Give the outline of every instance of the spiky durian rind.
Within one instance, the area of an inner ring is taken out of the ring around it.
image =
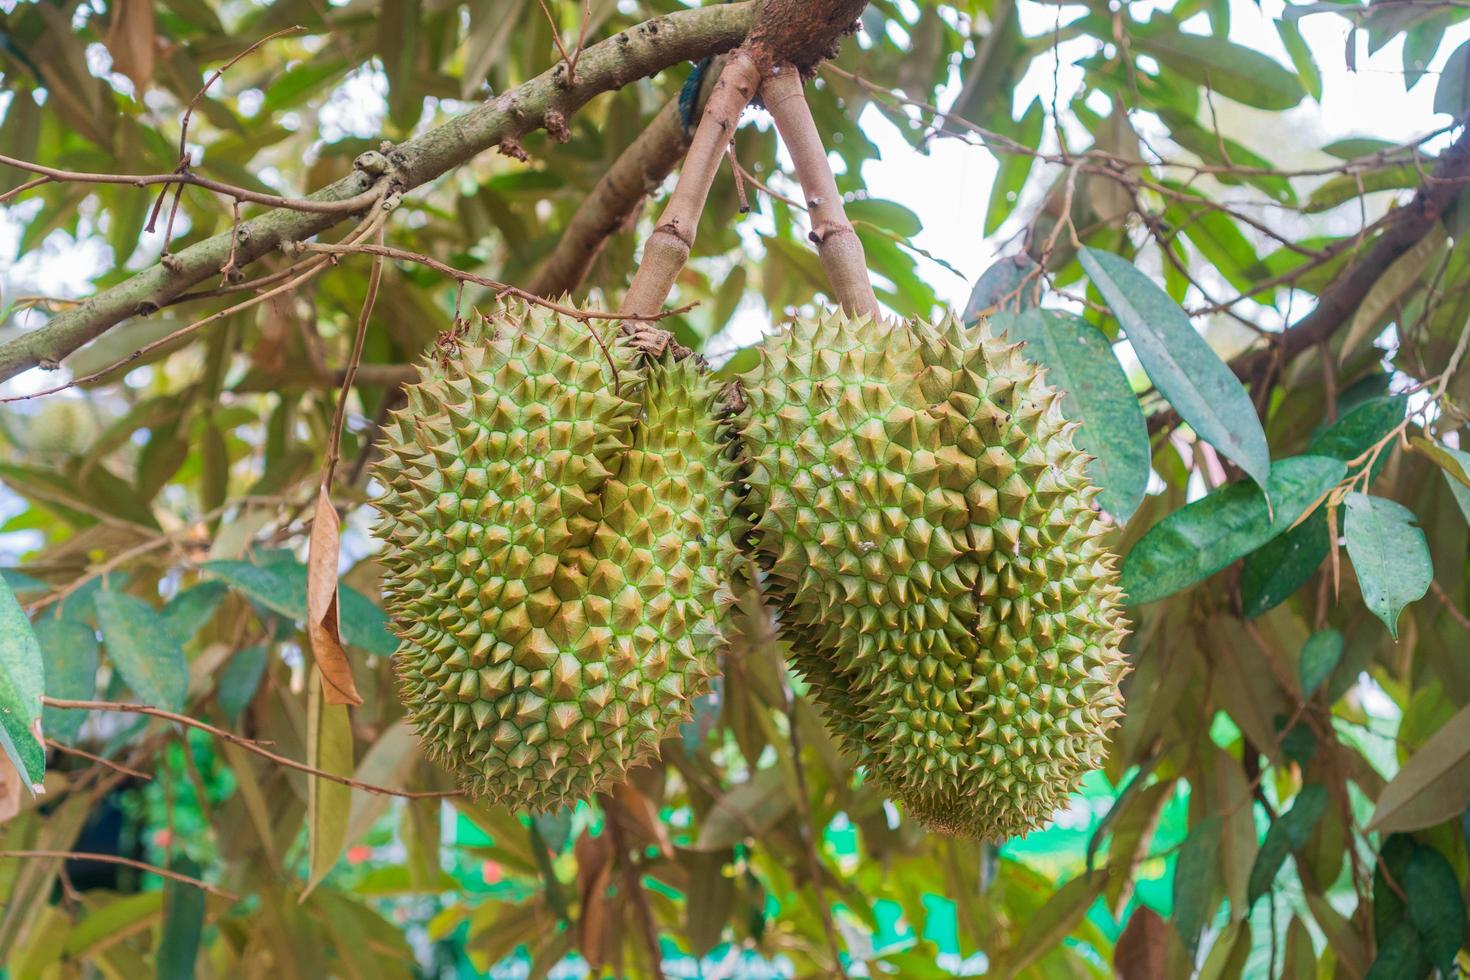
[[[833,314],[803,321],[764,342],[760,366],[744,377],[747,409],[736,421],[742,439],[748,508],[755,516],[750,539],[762,556],[769,592],[783,599],[783,630],[792,643],[793,658],[850,750],[919,820],[937,829],[979,837],[1008,837],[1042,823],[1100,760],[1104,737],[1121,713],[1123,622],[1114,566],[1083,470],[1088,458],[1075,447],[1057,395],[1015,346],[954,320],[896,325]]]
[[[596,337],[596,327],[518,303],[503,305],[425,366],[421,382],[408,387],[408,406],[392,418],[378,471],[385,595],[402,642],[396,658],[402,699],[430,755],[452,770],[470,793],[508,805],[544,811],[589,796],[622,780],[689,714],[689,699],[707,690],[716,662],[719,549],[726,544],[709,384],[688,365],[643,367],[612,326]]]

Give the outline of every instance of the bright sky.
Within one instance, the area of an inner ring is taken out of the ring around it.
[[[1320,106],[1309,99],[1281,118],[1221,102],[1220,112],[1234,122],[1253,116],[1262,122],[1242,141],[1280,166],[1303,166],[1322,158],[1317,148],[1339,138],[1363,134],[1404,141],[1449,122],[1431,110],[1439,71],[1453,49],[1470,36],[1470,26],[1461,25],[1449,31],[1427,74],[1412,90],[1405,93],[1401,71],[1401,37],[1370,56],[1360,35],[1356,73],[1347,69],[1344,52],[1348,36],[1347,21],[1332,15],[1313,15],[1299,21],[1323,74],[1324,99]],[[963,272],[964,280],[921,257],[920,269],[946,303],[962,308],[973,282],[995,257],[994,245],[980,235],[996,161],[985,149],[953,140],[935,140],[926,154],[915,152],[880,112],[868,110],[861,123],[881,149],[881,159],[866,164],[863,177],[871,195],[900,202],[917,213],[924,226],[913,242]],[[105,270],[110,259],[108,248],[96,239],[74,242],[62,232],[53,233],[42,250],[15,261],[20,232],[36,205],[21,204],[12,211],[0,211],[0,304],[19,292],[69,296],[86,295],[91,277]],[[1284,8],[1281,0],[1232,0],[1231,39],[1290,64],[1270,21]],[[1051,31],[1060,10],[1069,19],[1077,9],[1021,0],[1022,31],[1031,36]],[[1022,107],[1040,93],[1049,102],[1053,75],[1053,59],[1040,58],[1015,91],[1015,106]],[[1063,44],[1058,80],[1064,94],[1076,90],[1082,72],[1066,63],[1092,52],[1093,41],[1078,39]],[[742,316],[730,333],[747,342],[760,333],[766,318],[752,310]],[[32,390],[49,381],[34,371],[0,387],[0,395]],[[15,558],[15,549],[34,546],[30,536],[0,536],[0,565]],[[20,502],[0,488],[0,521],[17,511]],[[1022,217],[1014,217],[994,239],[1006,241]],[[1152,0],[1137,0],[1132,5],[1138,16],[1146,16]],[[1207,30],[1202,16],[1190,29]],[[346,117],[333,124],[356,129]],[[372,126],[372,112],[356,122]],[[367,94],[377,93],[368,79]]]

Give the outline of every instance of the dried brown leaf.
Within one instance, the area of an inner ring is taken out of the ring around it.
[[[574,849],[577,865],[577,880],[582,909],[578,921],[578,948],[595,971],[603,963],[603,945],[607,930],[609,910],[606,892],[612,876],[613,852],[610,834],[605,833],[595,838],[585,833],[577,840]]]
[[[1118,939],[1113,960],[1116,977],[1120,980],[1162,980],[1166,977],[1168,924],[1151,908],[1140,904],[1129,918],[1128,924]]]
[[[308,564],[307,625],[311,648],[322,677],[326,703],[333,705],[361,705],[363,701],[356,688],[351,666],[341,641],[338,594],[338,559],[340,535],[340,521],[324,485],[319,493],[311,532]]]
[[[113,58],[113,70],[128,77],[134,84],[137,98],[141,101],[143,95],[150,85],[154,72],[156,41],[155,20],[152,0],[122,0],[114,6],[114,15],[104,43]]]

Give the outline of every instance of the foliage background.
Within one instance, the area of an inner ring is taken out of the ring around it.
[[[489,292],[410,261],[386,262],[342,442],[343,631],[363,706],[320,705],[304,634],[306,534],[337,393],[369,282],[369,258],[350,254],[288,293],[219,319],[88,383],[39,398],[240,299],[211,297],[128,320],[64,360],[61,375],[32,371],[0,387],[7,587],[31,617],[50,697],[147,702],[213,725],[213,733],[135,715],[46,708],[47,794],[32,798],[9,767],[0,836],[0,957],[9,976],[376,976],[568,970],[589,959],[616,974],[647,975],[649,918],[670,975],[966,975],[1285,976],[1449,976],[1464,936],[1470,751],[1464,371],[1455,355],[1470,310],[1460,194],[1470,61],[1458,2],[1062,4],[977,0],[961,3],[877,2],[809,93],[886,306],[904,317],[934,315],[964,278],[919,248],[925,224],[905,203],[904,159],[959,153],[997,162],[988,202],[955,212],[976,245],[956,260],[971,275],[995,255],[969,306],[1033,341],[1055,376],[1067,373],[1107,469],[1131,584],[1159,600],[1135,607],[1127,715],[1108,762],[1050,829],[994,847],[922,833],[844,762],[794,677],[791,709],[779,642],[754,635],[729,654],[722,684],[655,766],[609,800],[533,820],[459,799],[400,724],[369,541],[364,462],[407,363]],[[605,39],[679,3],[458,4],[447,0],[9,2],[0,3],[0,153],[73,172],[159,174],[178,166],[181,114],[212,70],[272,33],[301,24],[243,57],[199,101],[186,134],[195,172],[259,193],[300,195],[349,174],[358,154],[423,132],[558,65],[552,20],[566,46]],[[609,166],[677,95],[690,70],[681,64],[591,101],[560,142],[537,130],[522,140],[527,159],[490,151],[404,198],[386,227],[387,243],[508,284],[528,284]],[[763,189],[793,193],[769,125],[757,111],[735,141],[751,215],[727,169],[717,180],[695,250],[664,325],[729,373],[768,325],[823,304],[825,284],[798,208]],[[3,341],[28,336],[87,296],[159,261],[165,220],[148,229],[157,190],[70,178],[30,189],[3,204],[18,238],[3,284]],[[1263,430],[1271,459],[1337,459],[1324,484],[1404,504],[1425,530],[1355,517],[1339,493],[1294,528],[1269,519],[1246,474],[1259,459],[1205,439],[1212,418],[1228,432]],[[1323,76],[1359,91],[1434,93],[1412,143],[1373,135],[1305,146],[1299,128],[1328,99]],[[651,223],[653,206],[612,234],[576,298],[613,307]],[[233,227],[230,198],[195,188],[181,194],[170,251]],[[220,731],[256,739],[278,756],[417,798],[375,794],[306,776],[221,739]],[[1125,274],[1081,262],[1080,245],[1134,260],[1194,321]],[[132,868],[47,855],[100,850],[208,882],[225,896]],[[1131,343],[1154,330],[1182,357],[1177,373],[1155,369]],[[1142,416],[1086,384],[1123,364]],[[0,666],[16,671],[25,624],[3,619]],[[1327,19],[1345,49],[1304,42],[1302,30]],[[1154,308],[1131,324],[1106,283]],[[261,276],[301,260],[275,251],[246,272]],[[1322,64],[1362,60],[1367,84]],[[0,194],[31,176],[0,165]],[[863,189],[868,174],[894,186],[886,200]],[[1231,38],[1276,36],[1270,55]],[[1201,410],[1182,391],[1214,384]],[[1037,301],[1068,316],[1021,315]],[[1215,355],[1187,346],[1197,329]]]

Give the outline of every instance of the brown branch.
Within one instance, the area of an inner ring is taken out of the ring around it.
[[[140,861],[112,854],[55,850],[0,850],[0,858],[47,858],[67,860],[81,860],[115,864],[130,867],[186,884],[233,902],[238,902],[240,897],[199,879]]]
[[[72,387],[100,380],[114,371],[133,363],[146,354],[188,336],[203,327],[233,314],[255,306],[276,295],[287,292],[316,275],[329,264],[329,259],[324,257],[307,261],[300,266],[297,274],[274,288],[184,326],[139,348],[128,355],[86,375],[50,388],[25,394],[0,398],[0,404],[27,400],[58,393]],[[386,217],[386,212],[380,211],[364,222],[349,240],[364,237],[372,232]]]
[[[309,198],[294,198],[262,193],[186,172],[145,175],[112,174],[71,171],[41,165],[0,154],[0,163],[27,172],[41,174],[39,179],[20,186],[14,193],[47,183],[87,183],[129,185],[141,188],[157,184],[198,186],[242,201],[306,213],[344,216],[364,209],[371,205],[377,192],[371,189],[341,200],[316,200]]]
[[[576,81],[567,80],[562,64],[383,154],[365,153],[352,174],[312,194],[308,200],[326,204],[356,197],[386,181],[401,192],[423,185],[509,138],[516,138],[544,126],[548,117],[565,119],[596,96],[673,65],[729,50],[742,42],[757,10],[753,0],[741,3],[720,4],[658,16],[587,48],[580,58]],[[196,244],[57,315],[44,326],[0,346],[0,382],[36,366],[56,367],[63,358],[126,319],[151,312],[218,273],[231,247],[228,232]],[[284,242],[305,240],[337,224],[345,215],[280,208],[241,224],[235,262],[240,268],[274,251]]]
[[[880,312],[869,276],[862,244],[846,215],[822,141],[806,101],[800,76],[792,65],[776,65],[762,82],[761,97],[793,162],[810,213],[811,227],[809,237],[815,244],[835,298],[849,315],[878,317]]]
[[[44,738],[44,742],[47,746],[60,753],[85,759],[124,775],[144,780],[152,780],[151,775],[81,749],[60,742],[50,738]]]
[[[352,244],[307,243],[301,246],[303,250],[330,255],[351,254],[355,253],[381,256],[421,264],[459,281],[474,283],[493,290],[500,296],[509,295],[580,321],[600,320],[605,321],[620,320],[655,321],[693,309],[693,304],[671,310],[642,314],[581,309],[570,305],[546,299],[527,290],[490,278],[462,271],[423,254],[388,246]]]
[[[743,48],[733,53],[714,87],[694,135],[678,181],[652,235],[645,244],[642,259],[620,309],[625,315],[652,314],[660,310],[690,254],[697,226],[726,147],[737,126],[742,113],[755,94],[760,80],[759,69],[748,51]]]
[[[154,717],[201,730],[282,766],[369,793],[411,799],[432,799],[457,797],[463,795],[461,791],[404,791],[362,782],[325,771],[272,752],[251,740],[182,714],[146,705],[114,702],[61,699],[42,696],[43,705],[61,709],[92,710],[131,713]]]
[[[1460,627],[1464,630],[1470,631],[1470,617],[1456,605],[1453,599],[1437,581],[1431,580],[1430,589]]]
[[[1426,183],[1421,184],[1410,203],[1394,212],[1379,236],[1361,257],[1349,265],[1319,294],[1316,307],[1277,337],[1271,347],[1255,350],[1234,358],[1229,366],[1240,379],[1249,380],[1307,350],[1325,342],[1349,322],[1354,311],[1389,267],[1433,229],[1443,214],[1470,181],[1470,128],[1466,128],[1442,155]],[[1177,415],[1170,409],[1149,417],[1150,430],[1155,431],[1177,425]]]

